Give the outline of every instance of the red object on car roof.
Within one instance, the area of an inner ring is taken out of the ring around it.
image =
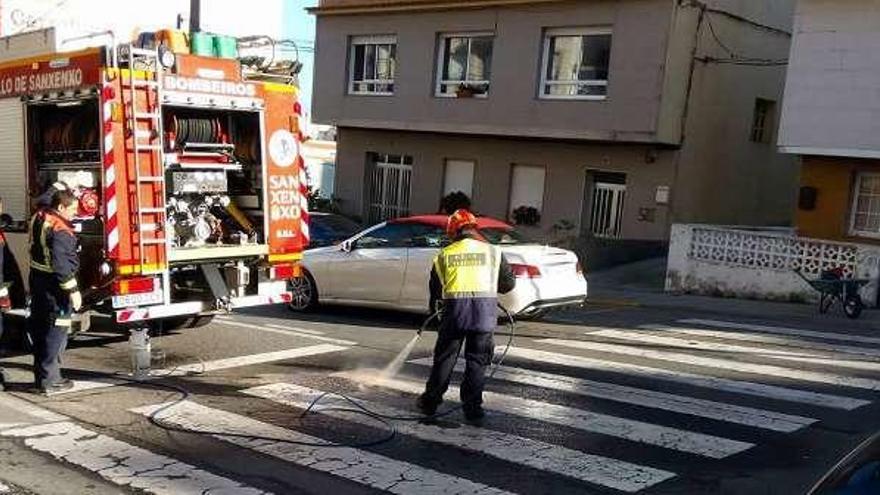
[[[418,215],[416,216],[406,217],[389,220],[388,223],[393,224],[410,224],[414,223],[434,226],[445,229],[449,217],[445,215]],[[478,228],[512,229],[514,227],[505,222],[489,217],[477,217]]]

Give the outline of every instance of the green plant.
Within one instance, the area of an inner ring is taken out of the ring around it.
[[[576,226],[573,222],[563,219],[555,223],[551,228],[551,237],[550,244],[557,247],[573,250],[575,248],[577,241]]]
[[[455,191],[444,196],[441,200],[438,213],[447,215],[451,215],[457,210],[462,209],[471,210],[471,199],[464,193],[460,191]]]
[[[540,221],[541,215],[537,208],[530,206],[520,206],[513,210],[513,217],[515,225],[530,226],[536,226]]]
[[[569,220],[563,219],[555,223],[551,228],[554,234],[564,235],[569,233],[575,229],[575,224]]]
[[[331,213],[340,213],[340,200],[335,197],[325,198],[320,196],[320,189],[313,189],[310,185],[308,188],[308,205],[309,211]]]

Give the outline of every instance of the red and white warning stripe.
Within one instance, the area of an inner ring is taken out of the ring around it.
[[[116,191],[116,185],[114,151],[114,139],[112,117],[112,103],[114,96],[114,88],[105,80],[101,94],[103,102],[102,108],[103,150],[104,192],[105,218],[105,233],[107,237],[107,253],[110,258],[118,258],[119,252],[119,230]]]
[[[302,154],[302,143],[306,140],[302,131],[302,106],[298,101],[294,105],[294,112],[298,121],[296,138],[298,150],[297,165],[299,169],[299,190],[301,217],[301,230],[304,245],[308,245],[310,241],[309,216],[308,207],[308,178],[306,170],[306,166]]]
[[[308,180],[304,161],[301,156],[297,160],[299,167],[299,188],[301,219],[301,230],[303,237],[304,244],[307,245],[310,241],[309,219],[308,202]]]

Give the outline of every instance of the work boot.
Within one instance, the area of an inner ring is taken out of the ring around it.
[[[74,386],[74,381],[67,379],[61,379],[60,381],[41,387],[40,390],[44,395],[49,395],[66,391],[72,389]]]
[[[475,426],[482,426],[484,421],[485,416],[485,412],[481,406],[477,405],[478,406],[467,406],[463,407],[463,411],[466,422]]]
[[[435,415],[438,405],[435,401],[430,401],[423,393],[417,400],[416,405],[419,411],[426,416],[431,416]]]

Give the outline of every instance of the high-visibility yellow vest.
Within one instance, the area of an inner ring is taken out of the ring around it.
[[[488,243],[466,238],[449,245],[441,250],[434,260],[434,267],[443,285],[443,299],[456,299],[482,297],[497,297],[498,281],[501,259],[501,253],[498,248]]]

